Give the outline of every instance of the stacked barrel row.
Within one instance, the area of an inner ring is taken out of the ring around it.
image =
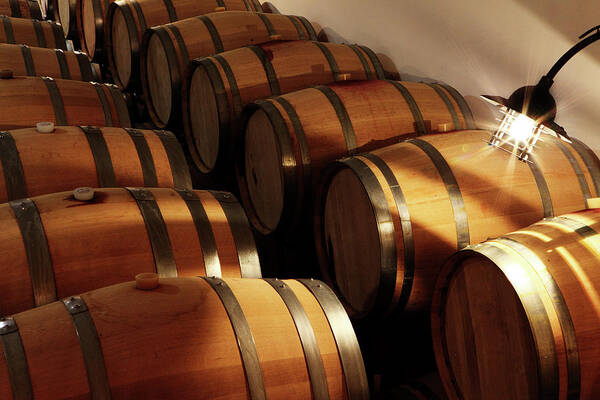
[[[160,1],[166,12],[162,15],[152,2],[117,4],[108,9],[109,2],[56,2],[51,12],[60,22],[6,18],[3,25],[6,41],[0,52],[0,201],[3,271],[0,329],[0,392],[3,398],[198,398],[265,398],[366,399],[369,395],[366,373],[354,329],[335,293],[320,281],[263,279],[255,241],[246,214],[232,192],[194,189],[182,133],[163,130],[177,125],[154,123],[138,113],[142,92],[137,64],[131,71],[121,72],[123,57],[137,59],[145,28],[194,15],[191,26],[180,30],[191,39],[199,35],[197,21],[210,31],[203,32],[202,48],[212,36],[216,47],[195,53],[198,43],[177,49],[194,58],[253,44],[285,39],[317,39],[315,30],[305,18],[256,14],[261,5],[254,1],[201,2],[189,5]],[[159,32],[160,43],[150,39],[151,47],[159,50],[151,58],[160,61],[165,36]],[[168,59],[168,64],[176,63],[182,81],[188,59]],[[105,36],[101,24],[109,9],[115,16]],[[76,19],[93,23],[91,31],[74,28]],[[66,37],[90,53],[72,52]],[[184,92],[180,81],[170,85],[178,93]],[[151,85],[164,83],[154,71]],[[125,42],[134,44],[127,50],[113,46]],[[114,75],[116,84],[97,83]],[[168,336],[181,344],[174,347],[164,340]],[[133,84],[123,84],[121,79],[130,74]],[[226,8],[253,12],[220,12]],[[167,323],[156,329],[157,319]],[[201,16],[216,9],[219,14]],[[154,385],[142,384],[151,378]]]

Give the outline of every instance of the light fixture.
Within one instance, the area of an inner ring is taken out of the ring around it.
[[[542,133],[555,134],[560,138],[568,140],[569,138],[564,128],[554,122],[556,115],[556,103],[550,92],[555,77],[562,67],[577,53],[592,43],[600,39],[600,24],[581,35],[577,44],[567,51],[541,79],[536,86],[524,86],[518,89],[507,99],[497,96],[482,95],[483,99],[499,107],[504,116],[489,142],[492,145],[514,153],[520,160],[527,161]]]

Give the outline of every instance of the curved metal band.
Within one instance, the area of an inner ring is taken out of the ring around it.
[[[230,144],[231,132],[231,110],[231,105],[229,102],[221,75],[218,70],[214,62],[211,58],[193,59],[194,66],[193,68],[199,67],[204,69],[209,77],[210,81],[216,100],[219,119],[219,149],[225,149]],[[189,90],[188,92],[188,101],[189,99]]]
[[[59,49],[55,49],[55,53],[57,58],[57,60],[61,73],[61,78],[64,79],[71,79],[71,75],[69,69],[65,55],[63,50]]]
[[[181,55],[181,62],[180,67],[182,75],[188,65],[190,60],[188,50],[180,31],[176,25],[172,24],[166,24],[167,28],[171,32],[175,39]],[[181,88],[177,87],[177,93],[180,94],[180,89]]]
[[[229,85],[230,90],[232,97],[233,106],[233,110],[235,115],[240,115],[242,111],[243,107],[239,90],[235,76],[229,64],[226,59],[219,55],[214,55],[213,57],[222,67]]]
[[[368,80],[372,80],[376,79],[373,72],[362,51],[355,45],[347,45],[349,48],[353,50],[356,55],[359,59],[365,72],[366,78]]]
[[[254,53],[261,63],[264,69],[271,91],[271,95],[276,96],[280,95],[281,92],[277,76],[273,66],[266,53],[262,47],[253,45],[247,47]]]
[[[542,300],[537,293],[537,289],[532,281],[519,274],[518,285],[514,287],[522,303],[527,315],[530,324],[537,350],[538,365],[539,397],[543,399],[555,399],[559,398],[558,362],[551,324]],[[510,280],[511,272],[522,267],[520,265],[514,266],[514,256],[492,242],[488,242],[473,249],[490,259],[507,277],[514,286],[514,282]]]
[[[238,258],[242,278],[261,278],[262,276],[259,258],[248,220],[243,209],[235,197],[231,194],[226,192],[210,191],[212,195],[219,203],[226,217],[232,233]]]
[[[11,11],[11,17],[21,18],[23,17],[21,12],[20,9],[19,1],[17,0],[9,0],[9,4]]]
[[[98,187],[116,187],[116,179],[111,156],[101,129],[97,127],[89,126],[80,126],[79,128],[83,131],[88,142],[94,161],[96,169],[98,183]]]
[[[172,132],[161,130],[154,130],[154,131],[161,141],[169,162],[173,179],[174,187],[177,188],[192,188],[192,184],[188,165],[187,164],[183,150],[178,140]]]
[[[26,68],[26,72],[28,76],[36,76],[36,74],[34,62],[32,56],[30,47],[26,45],[22,44],[20,46],[24,64]]]
[[[244,3],[246,7],[247,11],[254,11],[253,8],[250,4],[248,0],[243,0]]]
[[[310,204],[312,200],[311,192],[312,182],[312,170],[310,152],[304,130],[300,119],[293,106],[283,97],[279,96],[272,99],[281,105],[291,122],[296,141],[299,145],[303,172],[302,176],[303,184],[303,199],[300,201]],[[303,209],[303,208],[301,203],[299,209]]]
[[[600,162],[594,152],[582,142],[575,138],[571,137],[571,145],[573,148],[580,156],[583,160],[588,170],[593,182],[595,190],[597,196],[600,196]]]
[[[270,37],[277,33],[272,23],[269,19],[267,15],[263,13],[259,13],[257,14],[265,26]]]
[[[40,21],[36,20],[32,20],[32,25],[33,25],[36,36],[36,38],[38,42],[38,46],[41,47],[46,48],[47,44],[43,29]]]
[[[54,38],[55,43],[54,47],[63,50],[67,51],[66,44],[66,40],[63,33],[62,26],[54,22],[50,22]]]
[[[27,187],[24,175],[23,167],[18,150],[13,137],[10,132],[0,132],[0,160],[2,167],[7,196],[8,201],[27,197]]]
[[[231,289],[224,281],[218,278],[202,277],[213,289],[219,297],[228,315],[236,337],[245,372],[249,392],[251,400],[266,400],[266,390],[264,384],[264,379],[252,332],[240,305]]]
[[[203,22],[207,29],[211,37],[215,51],[215,53],[221,53],[225,50],[220,36],[218,31],[216,27],[212,21],[208,16],[203,15],[196,17]]]
[[[136,14],[139,25],[139,32],[141,33],[145,32],[148,28],[143,11],[137,0],[129,0],[129,2],[133,8]],[[134,41],[132,43],[132,50],[135,52],[139,51],[139,39],[138,34],[139,33],[135,32],[136,28],[135,19],[134,21],[133,16],[128,8],[129,7],[122,7],[128,10],[131,19],[132,25],[129,25],[129,20],[127,25],[135,30],[134,32],[130,32],[130,38],[134,38]]]
[[[255,11],[260,13],[263,12],[262,8],[258,0],[251,0],[252,3],[254,7]]]
[[[92,5],[94,20],[94,27],[96,39],[94,51],[94,58],[96,58],[96,51],[103,48],[103,34],[104,18],[105,14],[108,10],[108,6],[104,1],[104,10],[102,2],[98,0],[92,0]],[[81,10],[81,8],[77,11]]]
[[[172,40],[164,26],[160,26],[151,29],[158,37],[163,46],[168,65],[169,72],[169,76],[166,78],[171,88],[171,101],[177,101],[181,95],[181,78],[185,64],[180,64],[180,62]],[[172,110],[177,107],[171,107],[172,111],[178,112],[176,110]],[[178,43],[179,47],[181,48],[181,43]],[[172,27],[172,24],[166,25]],[[185,55],[187,58],[187,49]],[[176,27],[175,30],[179,33]],[[173,32],[173,29],[169,29]],[[183,44],[183,45],[185,49],[185,44]]]
[[[86,54],[76,51],[74,53],[77,60],[80,72],[81,78],[84,81],[89,82],[98,80],[98,77],[93,76],[96,74],[89,59]]]
[[[178,20],[178,19],[175,8],[171,0],[162,0],[168,13],[170,22],[174,22]]]
[[[224,2],[224,0],[216,0],[217,6],[220,7],[226,8],[226,6]]]
[[[0,339],[2,345],[12,391],[12,400],[34,400],[33,392],[26,355],[17,325],[14,319],[9,317],[2,317],[0,320]]]
[[[279,110],[271,101],[265,100],[257,100],[254,104],[261,108],[267,116],[273,127],[276,137],[281,156],[281,164],[283,168],[284,188],[284,193],[283,204],[287,205],[284,209],[279,224],[281,226],[290,226],[294,221],[293,211],[297,209],[298,199],[296,190],[297,186],[298,178],[296,170],[296,160],[288,127]]]
[[[71,298],[63,300],[63,304],[71,316],[79,341],[86,370],[91,399],[111,400],[111,392],[101,345],[97,330],[86,304],[84,300],[80,297],[71,297]]]
[[[352,122],[343,103],[335,91],[329,87],[325,86],[316,86],[315,89],[323,93],[334,109],[341,126],[346,144],[346,147],[349,154],[353,154],[357,148],[356,137]]]
[[[6,38],[6,42],[10,44],[15,44],[14,32],[12,27],[12,23],[9,17],[2,15],[0,15],[0,19],[2,19],[5,37]],[[35,20],[31,20],[35,28],[36,21],[39,25],[39,21]],[[40,47],[44,47],[42,46],[40,45]],[[36,33],[37,35],[37,30]]]
[[[399,91],[405,100],[410,110],[414,120],[414,124],[416,129],[416,132],[422,135],[428,133],[428,130],[426,126],[421,112],[419,107],[414,98],[407,88],[399,82],[395,81],[387,81],[391,84]]]
[[[364,365],[359,345],[351,323],[343,307],[333,292],[327,285],[320,281],[309,279],[299,279],[298,281],[305,285],[319,303],[328,321],[336,343],[344,374],[346,387],[349,400],[369,399],[369,395],[368,384]]]
[[[168,231],[158,204],[157,204],[151,191],[144,188],[137,188],[127,187],[126,189],[136,201],[145,224],[146,229],[151,246],[155,262],[156,270],[160,277],[177,277],[178,275],[176,266],[173,255],[172,247]]]
[[[576,333],[570,313],[564,298],[559,287],[551,274],[546,267],[543,261],[530,249],[513,238],[507,237],[502,237],[494,240],[511,248],[530,264],[538,275],[552,301],[560,323],[562,331],[566,354],[568,383],[567,384],[567,399],[579,400],[581,379],[580,362]],[[571,227],[576,224],[577,229],[583,225],[584,228],[590,228],[585,225],[579,224],[575,221],[555,218],[551,221]]]
[[[103,87],[103,85],[95,82],[91,82],[95,89],[102,108],[104,114],[105,124],[107,126],[114,126],[112,118],[112,113],[105,93]]]
[[[298,18],[303,25],[306,30],[308,34],[309,39],[314,41],[318,40],[318,37],[312,25],[305,17],[301,16],[296,16],[294,17]]]
[[[292,23],[296,29],[297,31],[299,40],[306,40],[307,38],[304,31],[302,27],[298,21],[297,17],[290,15],[286,15],[286,16]]]
[[[568,148],[562,143],[561,139],[555,138],[551,136],[547,136],[551,138],[553,141],[560,149],[569,162],[574,172],[577,177],[580,187],[582,193],[584,198],[584,208],[587,207],[587,200],[592,197],[591,193],[582,169],[578,162]]]
[[[403,192],[397,180],[389,166],[380,158],[376,155],[371,153],[367,153],[360,155],[369,160],[380,170],[391,190],[399,214],[401,226],[403,243],[403,277],[402,286],[398,302],[394,309],[400,312],[405,308],[412,291],[415,269],[415,249],[413,232],[409,209]]]
[[[452,87],[448,85],[441,83],[436,84],[440,86],[449,92],[454,99],[458,105],[462,113],[465,120],[466,129],[477,129],[472,112],[469,106],[462,95],[458,91]]]
[[[339,67],[336,60],[331,52],[327,46],[320,42],[314,41],[313,40],[313,44],[318,47],[323,54],[329,66],[333,76],[333,81],[338,81],[340,73]]]
[[[55,80],[49,77],[40,77],[43,81],[47,88],[54,111],[56,125],[63,126],[68,125],[67,121],[63,100]]]
[[[435,90],[438,95],[444,102],[451,116],[454,126],[454,130],[458,130],[462,128],[458,115],[452,103],[442,88],[438,85],[434,83],[425,83],[430,87]]]
[[[535,158],[531,153],[530,158],[530,162],[527,162],[534,177],[541,199],[543,208],[543,212],[544,218],[554,217],[554,213],[553,206],[549,189],[546,181],[542,172],[537,164]]]
[[[285,282],[277,279],[263,279],[270,284],[279,295],[285,304],[294,322],[303,350],[305,358],[312,390],[312,399],[317,400],[329,400],[328,384],[326,379],[324,367],[317,341],[316,336],[310,321],[302,305],[294,293]]]
[[[22,199],[9,202],[20,229],[29,266],[31,283],[33,292],[33,299],[36,307],[47,304],[56,300],[57,295],[52,258],[49,250],[47,238],[39,212],[34,202],[30,199]]]
[[[43,18],[40,6],[38,2],[37,1],[27,0],[29,6],[30,18],[33,19],[42,20]]]
[[[130,136],[135,146],[142,170],[144,182],[144,186],[149,187],[157,187],[158,183],[155,165],[151,152],[145,137],[144,133],[136,129],[130,128],[124,128]]]
[[[218,252],[214,235],[210,222],[203,205],[200,199],[193,190],[186,189],[174,189],[185,202],[188,208],[195,226],[199,241],[202,251],[206,275],[208,276],[221,277],[222,273]]]
[[[123,94],[116,85],[108,84],[103,85],[108,88],[108,90],[112,97],[114,106],[117,112],[119,122],[118,126],[123,127],[127,127],[131,126],[130,118],[125,99]]]
[[[361,45],[356,45],[365,52],[369,58],[374,67],[375,72],[376,76],[376,79],[386,79],[386,75],[382,64],[379,58],[371,49],[365,46]]]
[[[421,139],[410,139],[407,142],[419,147],[431,160],[438,172],[446,188],[452,207],[456,226],[457,238],[457,249],[460,250],[470,244],[470,237],[468,220],[464,202],[461,192],[453,172],[441,153],[431,144]]]
[[[381,264],[380,265],[380,278],[373,309],[377,314],[384,314],[388,309],[392,301],[395,290],[397,270],[397,249],[393,230],[389,229],[382,229],[382,226],[393,223],[393,221],[384,192],[376,176],[370,168],[370,167],[358,158],[349,158],[341,161],[355,173],[363,186],[369,198],[374,215],[377,222],[377,229],[379,236]]]

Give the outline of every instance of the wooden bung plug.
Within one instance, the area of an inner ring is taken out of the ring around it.
[[[221,12],[226,11],[226,8],[221,6],[222,7],[216,7],[214,11],[217,12]]]
[[[349,73],[344,73],[342,74],[338,74],[338,81],[346,81],[351,79],[351,74]]]
[[[158,274],[154,273],[141,273],[135,276],[136,288],[142,290],[151,290],[156,289],[159,285],[159,278]]]
[[[0,79],[12,79],[13,77],[13,71],[9,69],[3,69],[1,70],[0,71]]]
[[[281,34],[272,34],[274,35],[270,35],[269,39],[274,41],[278,40],[282,40],[282,38],[283,38]]]
[[[74,188],[73,194],[74,198],[79,201],[88,201],[93,199],[94,195],[94,191],[92,188],[88,187],[80,187],[75,189]]]
[[[453,123],[445,123],[441,124],[438,124],[438,131],[441,132],[448,132],[454,130],[454,126]]]

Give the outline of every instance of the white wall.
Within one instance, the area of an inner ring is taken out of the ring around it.
[[[469,99],[480,122],[490,119],[490,113],[476,97],[482,94],[492,94],[507,97],[517,88],[526,84],[535,84],[563,53],[575,43],[579,34],[600,23],[600,1],[596,0],[269,0],[281,13],[303,15],[323,26],[335,42],[361,43],[391,58],[404,80],[416,80],[427,78],[443,81],[453,86]],[[552,91],[558,105],[557,123],[562,124],[570,135],[579,138],[600,153],[600,40],[574,57],[557,76]]]

